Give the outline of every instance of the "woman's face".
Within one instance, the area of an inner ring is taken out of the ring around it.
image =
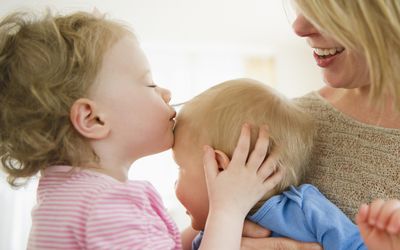
[[[343,46],[326,34],[320,31],[301,14],[298,14],[292,25],[294,31],[298,36],[306,38],[308,43],[313,49],[313,55],[317,64],[322,70],[324,80],[326,84],[334,88],[344,88],[348,89],[359,88],[365,86],[370,85],[367,62],[364,56]]]

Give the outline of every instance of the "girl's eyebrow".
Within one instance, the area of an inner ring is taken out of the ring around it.
[[[151,74],[151,71],[147,69],[148,70],[143,71],[145,72],[141,74],[137,79],[140,79],[138,80],[145,78],[146,75]]]

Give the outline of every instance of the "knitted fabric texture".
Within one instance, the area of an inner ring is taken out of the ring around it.
[[[341,209],[353,221],[360,205],[364,203],[368,203],[377,198],[388,199],[400,199],[400,129],[389,129],[361,123],[342,113],[336,109],[316,92],[313,92],[294,100],[297,104],[313,116],[316,123],[316,130],[315,145],[311,161],[304,182],[315,185],[331,201]]]

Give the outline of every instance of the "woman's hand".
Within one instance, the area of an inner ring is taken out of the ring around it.
[[[270,235],[270,231],[250,221],[246,220],[244,224],[242,241],[241,244],[241,250],[322,250],[322,248],[319,244],[315,243],[306,243],[300,242],[286,238],[266,238]]]
[[[269,238],[253,238],[243,237],[241,244],[241,250],[322,250],[322,248],[319,244],[315,243],[309,243],[299,242],[291,239],[285,238],[277,238],[273,237]]]

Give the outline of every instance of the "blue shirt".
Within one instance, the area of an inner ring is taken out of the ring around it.
[[[272,237],[285,237],[304,242],[315,242],[321,244],[324,250],[367,250],[356,225],[338,208],[332,203],[314,186],[308,184],[304,184],[296,188],[292,186],[286,191],[279,195],[274,196],[267,200],[259,210],[254,214],[248,217],[248,219],[272,231]],[[198,235],[193,242],[192,247],[197,250],[200,245],[202,235]]]

